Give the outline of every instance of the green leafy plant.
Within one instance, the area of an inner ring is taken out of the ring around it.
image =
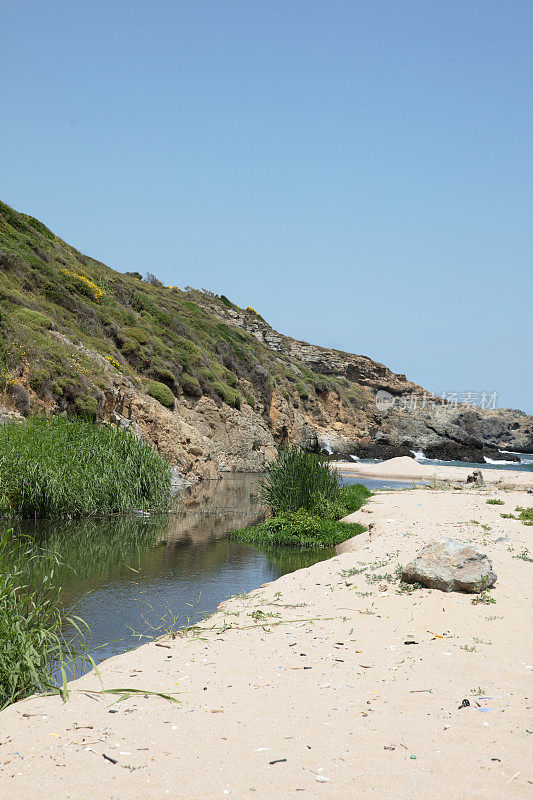
[[[169,464],[146,443],[128,433],[109,426],[100,426],[86,420],[55,417],[48,419],[36,416],[21,423],[10,423],[0,426],[0,513],[10,513],[25,517],[76,517],[126,512],[131,510],[165,507],[168,503],[171,479]]]
[[[496,602],[495,598],[492,597],[489,592],[489,589],[485,589],[480,592],[477,596],[472,599],[471,603],[475,605],[480,604],[495,604]]]
[[[79,658],[94,667],[94,662],[84,646],[84,630],[86,625],[80,618],[61,609],[61,591],[54,583],[54,563],[50,564],[40,583],[36,586],[28,577],[28,564],[36,556],[34,547],[27,546],[14,538],[11,530],[0,536],[0,709],[35,692],[54,691],[66,692],[66,667]],[[75,630],[74,639],[67,640],[64,635],[65,623]],[[62,678],[62,686],[58,688],[56,677],[59,673]]]
[[[504,501],[503,501],[500,499],[494,498],[496,499],[490,499],[486,500],[487,505],[488,504],[495,505],[504,505]]]
[[[309,548],[320,548],[331,547],[364,531],[363,525],[344,523],[318,517],[311,514],[303,509],[293,512],[286,512],[261,524],[233,532],[232,538],[245,543],[256,544],[264,546],[275,546]]]
[[[512,557],[518,559],[528,562],[533,563],[533,559],[529,554],[529,549],[525,549],[519,554]]]

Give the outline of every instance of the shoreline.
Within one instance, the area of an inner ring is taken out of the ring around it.
[[[156,798],[256,797],[363,798],[410,800],[441,796],[443,783],[450,800],[491,796],[520,800],[529,795],[533,778],[527,752],[526,711],[532,660],[524,634],[531,616],[531,564],[519,557],[529,544],[530,528],[499,515],[533,503],[526,491],[496,491],[504,506],[487,505],[486,500],[499,487],[382,491],[346,520],[372,524],[372,530],[340,544],[337,556],[220,603],[218,611],[190,631],[149,643],[99,664],[104,687],[178,693],[179,705],[142,692],[125,699],[90,692],[102,688],[93,672],[69,684],[71,694],[66,705],[57,697],[32,697],[1,712],[0,774],[5,798],[68,797],[94,800]],[[424,589],[399,593],[395,575],[397,564],[405,564],[427,541],[444,536],[471,542],[491,558],[498,576],[491,604],[472,604],[472,595]],[[471,702],[469,708],[458,708],[465,697]]]
[[[375,464],[357,463],[342,463],[336,467],[341,475],[358,475],[365,478],[390,479],[407,482],[420,481],[435,482],[466,483],[468,476],[479,467],[466,466],[424,465],[409,457],[405,456],[391,459]],[[533,471],[519,470],[481,469],[484,482],[488,485],[494,485],[527,488],[533,488]]]

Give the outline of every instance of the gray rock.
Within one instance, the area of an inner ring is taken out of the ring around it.
[[[479,592],[494,585],[497,577],[492,568],[492,563],[486,555],[477,551],[470,545],[446,538],[431,542],[420,551],[412,562],[403,568],[402,575],[402,581],[409,583],[420,583],[430,588],[434,588],[445,591]]]
[[[181,491],[191,485],[190,481],[187,480],[180,475],[179,469],[176,465],[171,468],[171,496],[173,497]]]
[[[484,484],[483,476],[481,470],[474,470],[471,474],[467,476],[466,482],[469,484],[473,484],[477,486],[483,486]]]
[[[115,424],[120,430],[124,430],[132,434],[136,438],[138,439],[142,438],[142,433],[140,427],[137,423],[132,420],[126,418],[114,411],[112,411],[110,418],[111,422]]]

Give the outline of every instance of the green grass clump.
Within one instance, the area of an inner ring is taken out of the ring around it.
[[[86,396],[78,397],[75,401],[76,410],[79,415],[93,420],[96,418],[98,408],[97,399],[88,395]]]
[[[489,499],[485,502],[488,504],[495,505],[504,505],[504,501],[503,501],[500,499]]]
[[[519,514],[518,519],[522,521],[525,525],[533,525],[533,507],[526,508],[518,507],[517,506],[516,510]]]
[[[168,501],[171,480],[169,464],[156,453],[147,443],[113,427],[97,425],[85,419],[31,417],[23,423],[7,423],[0,427],[0,513],[10,513],[25,517],[55,518],[100,515],[165,506]]]
[[[151,396],[167,408],[173,408],[175,404],[175,398],[170,388],[164,384],[158,381],[150,381],[147,388],[148,390],[148,394]]]
[[[50,317],[40,312],[22,306],[13,311],[13,316],[19,321],[26,324],[31,327],[44,328],[49,328],[51,321]]]
[[[364,531],[364,527],[360,525],[340,522],[334,520],[321,518],[301,509],[295,512],[286,512],[261,524],[234,532],[231,537],[244,543],[265,546],[285,546],[304,548],[324,548],[334,546]]]
[[[65,622],[80,632],[81,620],[66,614],[60,610],[60,590],[53,585],[54,565],[50,565],[38,588],[28,577],[28,564],[35,556],[34,550],[17,541],[10,530],[0,537],[0,708],[1,709],[38,691],[58,691],[53,675],[60,671],[66,684],[64,665],[81,654],[75,651],[73,641],[67,641],[63,634]],[[93,663],[88,654],[84,658]]]
[[[284,512],[302,510],[324,513],[326,504],[339,504],[342,498],[342,486],[340,476],[326,460],[293,446],[279,452],[277,458],[270,464],[264,477],[261,489],[261,495],[274,517]]]
[[[179,380],[183,391],[187,394],[191,396],[201,396],[202,392],[199,382],[197,378],[190,375],[184,372],[180,376]]]
[[[261,495],[273,515],[271,519],[257,526],[234,532],[231,536],[243,542],[265,546],[288,546],[324,548],[333,546],[363,531],[362,525],[339,522],[339,519],[360,508],[371,493],[364,485],[343,486],[340,477],[326,460],[295,447],[278,452],[277,458],[270,464],[262,482]]]
[[[241,395],[231,387],[220,381],[214,381],[213,387],[217,393],[224,401],[228,405],[240,409],[241,405]]]

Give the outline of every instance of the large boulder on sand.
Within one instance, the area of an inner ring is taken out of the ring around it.
[[[412,562],[403,568],[402,575],[402,581],[409,583],[420,583],[430,588],[434,588],[445,591],[479,592],[494,585],[497,577],[492,568],[492,562],[486,555],[477,551],[469,545],[446,538],[431,542],[420,551]]]

